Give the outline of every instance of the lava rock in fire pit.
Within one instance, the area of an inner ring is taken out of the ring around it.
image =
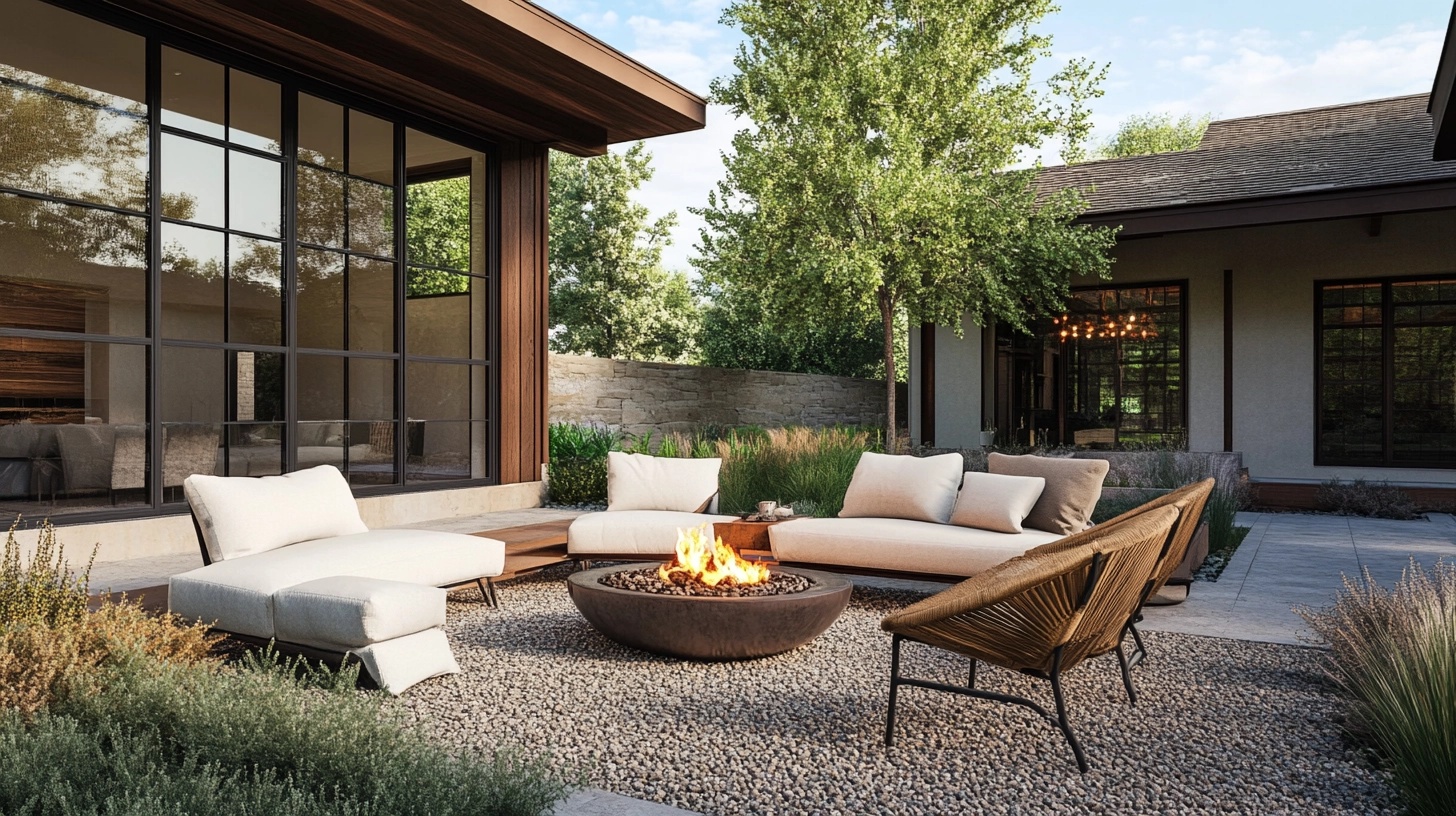
[[[730,581],[713,586],[679,575],[674,575],[672,582],[664,581],[655,567],[628,571],[609,572],[600,579],[600,583],[619,589],[658,594],[709,597],[747,597],[790,594],[806,591],[813,583],[803,575],[775,571],[771,571],[769,581],[755,584],[738,584]]]

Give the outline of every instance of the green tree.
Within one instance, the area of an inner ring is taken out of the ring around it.
[[[776,317],[772,292],[730,284],[699,287],[705,301],[702,328],[698,340],[702,365],[730,368],[744,368],[868,378],[883,377],[883,358],[879,322],[871,316],[864,320],[817,319],[813,314],[801,314],[791,321]]]
[[[1036,61],[1050,53],[1050,38],[1030,31],[1054,7],[1046,0],[841,0],[808,3],[783,0],[740,0],[727,7],[722,20],[740,26],[748,39],[735,57],[736,75],[713,82],[712,98],[753,124],[735,135],[725,178],[700,214],[707,220],[697,262],[707,282],[730,281],[771,291],[776,314],[785,321],[809,313],[849,321],[878,317],[885,371],[896,371],[894,331],[897,318],[959,327],[962,312],[1023,327],[1032,314],[1061,309],[1072,274],[1106,275],[1114,232],[1070,226],[1085,204],[1075,190],[1037,196],[1034,170],[1009,171],[1027,151],[1059,138],[1074,157],[1089,128],[1085,102],[1096,95],[1101,73],[1090,63],[1075,59],[1048,76],[1032,75]],[[886,409],[891,428],[895,421],[894,382],[886,378]]]
[[[685,274],[663,269],[660,255],[677,216],[674,212],[650,222],[648,209],[632,200],[632,193],[652,177],[649,154],[640,142],[626,151],[586,159],[553,152],[549,175],[550,227],[549,244],[551,345],[552,351],[641,360],[683,360],[691,357],[700,313]]]
[[[1095,160],[1118,158],[1191,150],[1198,147],[1212,118],[1208,113],[1200,117],[1186,115],[1175,120],[1170,114],[1133,115],[1123,121],[1115,135],[1092,149],[1088,158]]]
[[[470,203],[471,182],[468,175],[408,184],[406,198],[406,228],[409,257],[426,259],[433,265],[459,270],[470,270]],[[407,286],[409,297],[468,292],[468,280],[460,276],[433,269],[410,269]]]

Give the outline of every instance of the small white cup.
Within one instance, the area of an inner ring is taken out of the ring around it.
[[[759,501],[756,506],[759,516],[766,518],[772,516],[775,512],[778,506],[777,502],[773,501]]]

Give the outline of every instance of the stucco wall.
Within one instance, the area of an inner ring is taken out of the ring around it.
[[[549,368],[550,421],[600,423],[632,433],[684,431],[707,424],[779,426],[797,424],[816,426],[839,424],[884,425],[884,383],[880,381],[830,376],[636,362],[577,356],[551,355]],[[900,414],[904,416],[904,389],[901,385]]]
[[[1189,435],[1192,450],[1223,450],[1223,273],[1233,271],[1233,442],[1254,480],[1321,481],[1334,477],[1387,479],[1394,483],[1456,485],[1456,471],[1439,469],[1326,467],[1314,466],[1315,367],[1314,282],[1319,280],[1449,273],[1456,269],[1456,210],[1384,217],[1377,232],[1366,218],[1173,235],[1125,241],[1116,247],[1112,284],[1187,280],[1189,289],[1188,318]],[[948,373],[964,368],[964,362],[940,361],[948,349],[937,348],[937,390]]]

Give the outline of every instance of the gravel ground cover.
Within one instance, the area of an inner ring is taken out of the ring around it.
[[[575,612],[559,570],[501,587],[502,609],[489,609],[466,592],[452,595],[448,631],[463,673],[426,682],[393,702],[450,746],[480,750],[507,743],[552,753],[554,763],[583,770],[592,786],[707,814],[1029,814],[1052,813],[1167,814],[1377,814],[1398,812],[1391,789],[1342,738],[1338,702],[1319,676],[1319,651],[1298,647],[1149,632],[1150,659],[1136,671],[1140,704],[1129,708],[1112,658],[1092,660],[1068,673],[1065,683],[1074,726],[1088,752],[1093,770],[1082,777],[1059,731],[1023,709],[913,688],[902,689],[895,748],[882,746],[890,638],[877,627],[880,616],[921,596],[903,591],[857,587],[849,609],[828,632],[807,646],[775,658],[711,665],[657,657],[622,648],[598,634]],[[965,660],[911,643],[904,656],[907,674],[964,683]],[[978,685],[1051,702],[1046,683],[984,666]]]

